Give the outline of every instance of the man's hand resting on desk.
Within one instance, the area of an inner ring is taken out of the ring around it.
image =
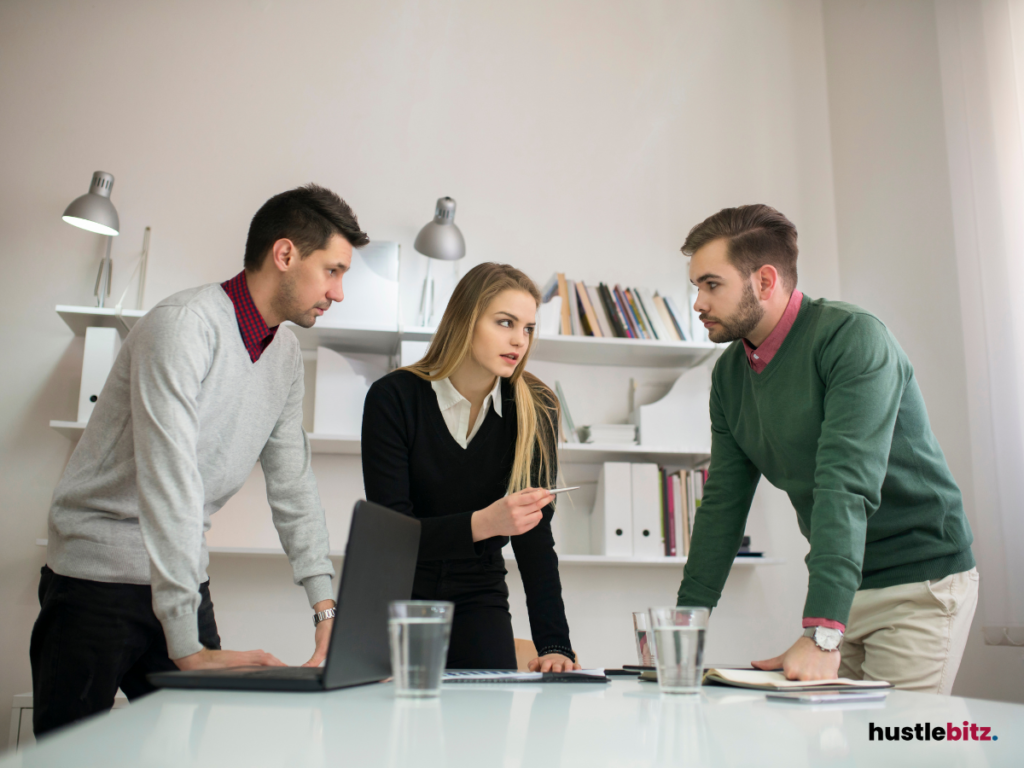
[[[810,637],[802,637],[782,655],[771,659],[751,662],[755,668],[765,670],[775,670],[782,669],[787,679],[805,681],[831,679],[837,678],[840,661],[840,651],[824,651],[818,648]]]
[[[560,654],[549,654],[531,660],[528,664],[528,669],[532,672],[561,672],[582,669],[579,664]]]
[[[225,668],[247,666],[285,666],[282,662],[272,655],[261,650],[245,651],[211,650],[206,648],[194,654],[174,660],[179,669],[189,671],[193,670]]]
[[[315,628],[315,650],[313,656],[302,667],[318,667],[326,659],[334,618],[321,621]],[[318,613],[335,607],[334,599],[317,602],[313,607],[314,612]]]

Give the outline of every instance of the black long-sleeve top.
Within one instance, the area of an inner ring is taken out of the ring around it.
[[[502,417],[492,410],[465,450],[451,436],[430,383],[410,372],[398,370],[373,383],[366,397],[362,426],[362,462],[366,499],[418,519],[422,522],[419,562],[478,558],[501,550],[510,537],[495,537],[473,543],[470,517],[505,495],[513,463],[518,429],[516,405],[507,379],[501,380]],[[542,510],[542,521],[527,533],[510,538],[524,585],[533,639],[540,655],[554,651],[572,657],[551,524],[555,506],[549,505]],[[536,470],[532,484],[539,485]]]

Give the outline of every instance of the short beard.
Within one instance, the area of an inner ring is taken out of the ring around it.
[[[300,306],[296,288],[297,278],[287,272],[282,278],[272,304],[275,311],[279,316],[303,328],[310,328],[314,326],[317,317],[311,309],[305,309]]]
[[[718,323],[719,327],[715,329],[709,330],[709,339],[716,343],[725,343],[748,337],[765,315],[765,311],[758,301],[749,282],[746,282],[743,296],[735,313],[727,319],[722,319],[706,316],[701,316],[702,321],[708,320]]]

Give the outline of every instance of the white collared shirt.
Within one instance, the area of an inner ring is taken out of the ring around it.
[[[436,395],[441,413],[448,428],[453,437],[463,449],[466,449],[481,427],[491,407],[500,418],[502,416],[501,389],[501,378],[497,377],[494,388],[486,396],[471,430],[469,430],[469,423],[471,404],[454,386],[448,378],[431,381],[431,385]]]

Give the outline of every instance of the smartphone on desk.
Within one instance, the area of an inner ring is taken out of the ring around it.
[[[884,690],[871,690],[833,691],[807,692],[781,692],[765,694],[768,700],[805,704],[823,704],[847,702],[885,701],[888,691]]]

